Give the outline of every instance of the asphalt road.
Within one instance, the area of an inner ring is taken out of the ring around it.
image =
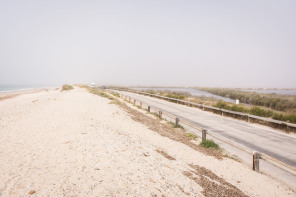
[[[256,124],[248,123],[247,122],[215,114],[210,112],[206,112],[199,109],[173,103],[163,100],[155,98],[122,91],[122,93],[157,108],[162,109],[162,111],[167,112],[180,118],[188,121],[222,136],[256,151],[266,154],[292,166],[296,167],[296,139],[295,134],[287,134],[272,128]]]

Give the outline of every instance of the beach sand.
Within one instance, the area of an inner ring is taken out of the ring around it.
[[[271,178],[251,170],[248,166],[228,158],[219,159],[200,152],[184,144],[160,135],[143,124],[134,120],[127,111],[115,104],[111,104],[109,99],[88,93],[86,89],[79,88],[68,91],[51,90],[18,95],[11,98],[0,101],[0,196],[218,196],[223,194],[227,196],[295,196],[295,193],[281,183]]]

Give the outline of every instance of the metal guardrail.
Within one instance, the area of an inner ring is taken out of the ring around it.
[[[194,107],[209,111],[217,112],[219,114],[223,116],[224,115],[228,116],[231,115],[239,116],[241,120],[242,119],[248,121],[246,122],[251,122],[251,121],[262,124],[260,121],[261,121],[273,124],[280,128],[284,128],[288,130],[290,129],[291,130],[296,131],[296,124],[294,124],[272,119],[248,114],[240,112],[236,112],[224,109],[222,109],[206,105],[194,103],[193,102],[176,99],[162,96],[154,94],[150,94],[145,92],[130,90],[125,90],[115,89],[113,90],[125,91],[139,94],[157,98],[165,100],[179,104],[182,104],[190,107]],[[262,125],[267,125],[265,124],[264,124]]]
[[[185,120],[180,119],[177,117],[173,115],[166,112],[164,112],[160,109],[159,108],[151,107],[147,102],[146,105],[148,106],[148,110],[149,112],[152,108],[153,109],[160,112],[162,112],[158,114],[162,114],[168,117],[176,120],[176,125],[180,122],[190,127],[200,131],[203,133],[203,140],[206,139],[206,134],[207,134],[217,139],[235,147],[249,154],[253,155],[253,170],[258,171],[259,171],[259,159],[262,159],[275,165],[283,170],[284,170],[294,175],[296,175],[296,168],[280,161],[270,156],[263,153],[259,153],[256,151],[237,143],[230,140],[226,138],[214,133],[210,131],[208,131],[200,127]],[[134,100],[134,104],[136,104],[136,99],[126,95],[121,94],[122,99],[130,103],[132,98]],[[142,104],[146,102],[144,102],[139,100],[137,101],[140,101],[140,106],[142,109]],[[118,93],[111,90],[107,90],[116,93]],[[129,98],[128,100],[126,99]],[[196,104],[199,105],[201,104]]]

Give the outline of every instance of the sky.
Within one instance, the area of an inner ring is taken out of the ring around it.
[[[65,0],[25,0],[0,0],[0,85],[56,86],[67,83],[95,83],[99,85],[142,86],[185,86],[275,88],[296,88],[296,0],[290,0],[221,0],[202,1],[196,0],[166,0],[133,1]]]

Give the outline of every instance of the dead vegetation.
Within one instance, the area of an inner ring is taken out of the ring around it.
[[[197,165],[190,164],[189,166],[194,170],[188,171],[183,172],[184,175],[193,180],[199,185],[203,188],[202,194],[207,197],[219,197],[223,196],[236,197],[247,197],[247,195],[243,193],[243,192],[233,185],[227,182],[223,179],[219,177],[211,171],[203,167],[201,167]]]
[[[157,148],[156,152],[160,153],[161,155],[170,160],[177,160],[175,158],[169,155],[164,151],[162,150],[158,150]]]

